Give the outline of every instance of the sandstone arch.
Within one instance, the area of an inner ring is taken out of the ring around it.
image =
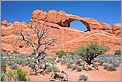
[[[82,23],[82,22],[78,20],[73,20],[75,21],[70,22],[70,26],[71,28],[75,28],[75,29],[85,32],[90,30],[86,27],[86,25]]]
[[[100,21],[90,18],[82,18],[78,16],[70,16],[69,21],[70,19],[70,23],[73,21],[77,20],[82,22],[86,27],[88,30],[89,31],[96,30],[100,30],[98,29],[104,27],[98,22]]]
[[[97,30],[102,30],[112,33],[111,30],[112,32],[110,25],[107,24],[103,22],[101,22],[92,18],[84,18],[79,16],[68,14],[65,12],[61,10],[62,11],[50,10],[47,12],[43,10],[35,10],[32,14],[32,19],[38,19],[42,21],[44,21],[46,14],[47,16],[46,22],[50,23],[48,22],[60,25],[62,27],[70,27],[70,23],[73,21],[78,20],[80,21],[87,27],[88,31]]]
[[[89,24],[89,23],[86,22],[78,18],[78,19],[73,18],[69,20],[71,21],[69,23],[73,22],[74,21],[79,21],[85,25],[87,29],[87,31],[91,31]],[[70,26],[69,25],[69,27],[70,27]]]

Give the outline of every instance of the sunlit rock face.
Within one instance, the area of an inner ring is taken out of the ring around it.
[[[111,50],[107,53],[109,54],[113,54],[115,51],[120,49],[120,39],[121,41],[120,35],[120,31],[121,25],[119,24],[113,24],[112,27],[108,24],[103,22],[101,22],[92,18],[84,18],[74,15],[68,14],[64,11],[49,10],[48,12],[47,12],[43,10],[34,10],[32,14],[32,18],[31,18],[29,23],[27,24],[24,22],[21,23],[16,21],[12,24],[8,22],[5,20],[1,22],[1,40],[2,50],[10,51],[10,52],[14,51],[31,54],[33,52],[33,48],[31,46],[25,45],[27,44],[23,41],[15,41],[20,38],[22,37],[15,34],[18,30],[19,29],[26,29],[27,32],[31,32],[29,28],[33,28],[36,24],[38,22],[40,23],[40,27],[42,27],[44,25],[48,30],[48,37],[50,38],[54,38],[55,40],[54,45],[49,47],[49,49],[45,52],[49,55],[51,55],[60,50],[63,50],[67,52],[73,51],[77,48],[82,45],[86,45],[91,42],[96,42],[100,44],[101,45],[107,45],[110,49]],[[72,22],[76,20],[80,21],[86,26],[87,30],[86,32],[82,32],[82,31],[71,28],[70,25],[71,21]],[[33,38],[34,40],[36,39],[34,38]],[[41,48],[40,49],[41,51]]]
[[[119,24],[114,24],[112,25],[112,29],[113,33],[117,36],[121,36],[121,24],[117,23]]]

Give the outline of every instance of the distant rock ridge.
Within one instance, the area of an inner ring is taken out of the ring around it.
[[[3,20],[1,23],[1,36],[2,50],[13,51],[17,50],[16,51],[24,53],[32,53],[32,48],[29,46],[24,46],[26,45],[23,41],[15,43],[15,39],[19,37],[20,36],[17,36],[13,33],[17,30],[15,29],[21,28],[28,29],[30,24],[36,25],[35,24],[36,22],[40,22],[40,24],[44,24],[45,22],[45,26],[49,29],[49,37],[54,37],[58,40],[57,41],[54,46],[49,50],[47,50],[47,53],[51,54],[56,52],[60,50],[64,50],[68,52],[71,51],[73,51],[81,45],[85,45],[93,41],[94,41],[102,45],[106,45],[110,47],[111,48],[109,53],[113,53],[112,54],[117,50],[120,49],[120,44],[121,36],[120,38],[121,32],[121,24],[118,23],[111,26],[108,24],[104,22],[101,22],[92,18],[82,18],[82,17],[70,14],[68,14],[64,11],[63,10],[59,11],[54,10],[50,10],[47,12],[44,10],[34,10],[32,14],[32,18],[31,18],[29,23],[27,24],[24,22],[17,22],[17,21],[12,24],[7,21],[8,20]],[[70,25],[71,21],[72,22],[76,20],[80,21],[86,26],[87,30],[86,32],[82,32],[82,31],[71,28]],[[19,47],[20,45],[21,47],[21,48]]]

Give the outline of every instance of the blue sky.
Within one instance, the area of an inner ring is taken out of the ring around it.
[[[97,2],[93,1],[91,2],[85,1],[87,2],[83,1],[71,1],[73,2],[69,1],[37,1],[33,2],[35,1],[27,2],[29,1],[23,2],[24,1],[18,2],[14,1],[10,2],[9,1],[7,2],[3,1],[1,5],[2,5],[2,20],[7,20],[9,22],[13,23],[15,21],[23,22],[22,21],[28,22],[30,19],[32,15],[32,12],[37,9],[42,9],[47,11],[51,9],[59,10],[63,10],[68,13],[70,14],[77,15],[81,17],[93,18],[102,22],[105,22],[111,25],[115,23],[119,23],[121,19],[121,10],[120,12],[121,8],[121,2],[119,1],[104,1],[100,2],[102,1]],[[82,23],[78,21],[75,21],[71,23],[71,27],[81,30],[86,30],[86,29]]]

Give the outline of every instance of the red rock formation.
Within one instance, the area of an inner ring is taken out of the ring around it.
[[[4,20],[1,22],[2,27],[3,26],[8,27],[10,24],[8,21]]]
[[[56,41],[53,47],[50,47],[50,50],[45,51],[49,54],[55,53],[56,52],[60,50],[64,50],[68,52],[71,51],[73,51],[81,45],[85,45],[93,41],[97,42],[102,45],[108,45],[106,46],[110,47],[110,51],[107,53],[112,54],[117,50],[120,49],[120,25],[118,24],[113,24],[111,29],[110,25],[107,24],[91,18],[84,18],[77,16],[69,14],[63,11],[50,10],[47,12],[43,10],[35,10],[32,14],[32,18],[29,23],[29,24],[24,23],[26,22],[19,23],[21,22],[15,22],[12,24],[8,23],[7,21],[3,21],[1,22],[2,26],[1,29],[2,29],[1,33],[2,35],[1,39],[2,47],[3,50],[12,51],[16,51],[24,53],[29,53],[29,54],[33,52],[33,50],[31,47],[31,46],[26,45],[25,42],[21,41],[16,41],[20,36],[15,35],[15,31],[16,33],[20,30],[18,29],[26,29],[27,32],[30,32],[30,27],[32,24],[32,29],[36,24],[38,22],[41,24],[40,27],[45,23],[45,27],[49,30],[48,32],[50,38],[55,38],[56,40]],[[80,21],[86,26],[88,31],[87,32],[83,32],[72,28],[70,28],[69,29],[71,21],[72,22],[76,20],[78,20]],[[6,27],[8,28],[5,28]]]
[[[80,21],[87,27],[88,31],[95,30],[103,30],[111,33],[111,29],[109,25],[105,23],[99,21],[91,18],[82,18],[78,16],[68,14],[63,11],[49,10],[47,14],[44,10],[35,10],[32,15],[32,19],[39,19],[44,21],[45,19],[45,17],[47,22],[48,22],[57,24],[61,26],[62,27],[70,27],[70,23],[76,20],[79,20]],[[47,16],[47,19],[46,17]]]
[[[114,24],[112,25],[112,29],[113,33],[117,36],[120,36],[121,34],[121,24],[117,23],[119,24]]]

